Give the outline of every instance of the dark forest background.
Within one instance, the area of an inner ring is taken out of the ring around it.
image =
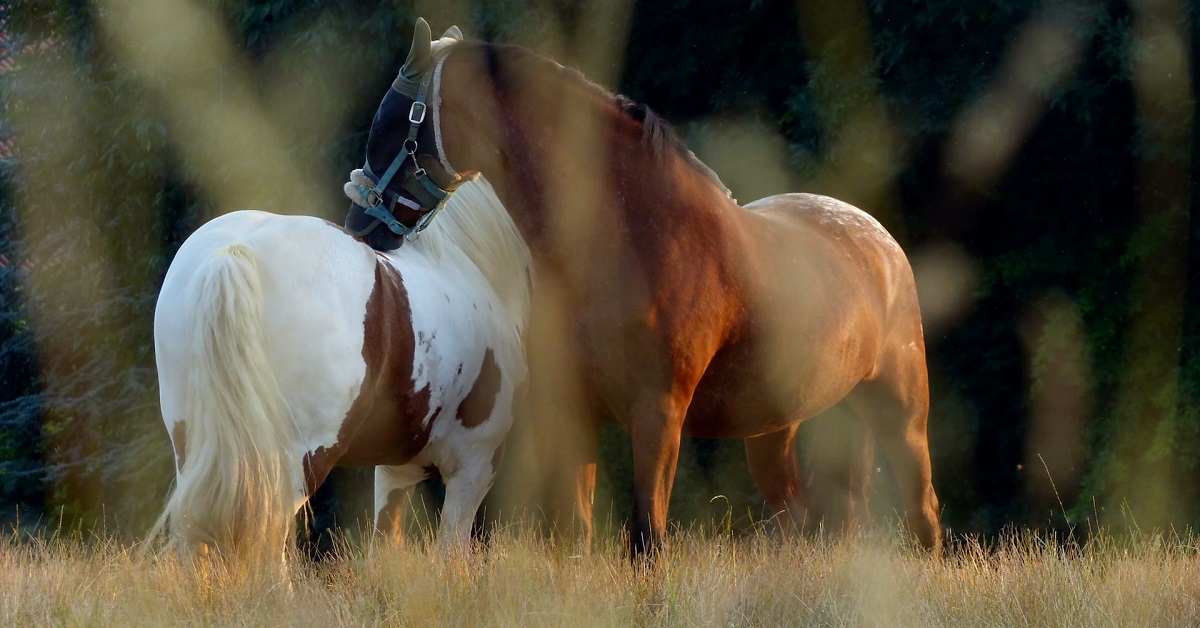
[[[169,441],[158,414],[151,326],[158,286],[179,243],[205,219],[242,206],[342,219],[341,182],[360,162],[369,120],[407,51],[413,18],[424,14],[437,33],[456,22],[468,35],[532,46],[668,117],[742,202],[782,191],[818,191],[852,202],[878,217],[908,251],[920,286],[932,383],[931,449],[945,526],[956,532],[995,536],[1009,525],[1066,531],[1196,526],[1200,515],[1200,237],[1196,77],[1200,10],[1184,1],[897,0],[574,2],[408,2],[173,0],[146,2],[0,1],[0,524],[28,529],[79,527],[135,538],[156,514],[172,478]],[[762,511],[738,442],[690,441],[685,446],[671,514],[681,525],[727,520],[748,527]],[[614,427],[603,436],[599,523],[618,523],[629,512],[629,437]],[[316,524],[355,523],[368,506],[370,474],[355,470],[338,473],[316,501]],[[881,461],[874,508],[884,518],[894,506]]]

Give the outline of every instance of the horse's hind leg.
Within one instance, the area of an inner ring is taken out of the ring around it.
[[[868,499],[874,461],[874,433],[848,403],[842,403],[803,424],[801,434],[803,467],[808,473],[807,484],[812,516],[830,531],[851,531],[865,524],[869,520]]]
[[[808,502],[805,485],[800,469],[794,445],[798,422],[789,427],[779,431],[744,439],[745,450],[752,478],[764,497],[776,523],[782,530],[815,530],[815,523],[808,514]]]
[[[452,474],[444,474],[445,488],[445,496],[442,508],[438,535],[440,544],[443,550],[469,547],[476,514],[492,484],[495,476],[491,455],[476,455],[468,458],[466,463]]]
[[[414,487],[425,478],[423,470],[405,466],[376,466],[375,471],[375,527],[376,537],[380,539],[388,539],[398,544],[402,544],[404,540],[404,532],[411,507]]]
[[[847,399],[851,406],[872,428],[891,465],[905,510],[905,524],[921,545],[939,552],[941,533],[938,517],[938,501],[932,485],[932,476],[927,436],[927,424],[929,405],[927,376],[923,351],[915,343],[891,349],[882,356],[875,380],[861,382]]]

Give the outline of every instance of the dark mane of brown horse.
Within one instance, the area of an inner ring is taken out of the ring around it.
[[[707,167],[700,167],[700,163],[672,125],[648,106],[621,94],[614,94],[588,79],[579,70],[561,65],[526,48],[516,45],[469,41],[458,45],[465,47],[478,46],[487,60],[487,66],[490,77],[499,92],[504,93],[513,86],[520,85],[537,84],[548,76],[556,76],[580,86],[609,101],[621,112],[630,119],[641,124],[641,144],[655,157],[660,159],[668,155],[677,155],[683,158],[696,170],[723,190],[724,186]]]
[[[667,150],[673,150],[682,156],[686,157],[690,156],[690,151],[673,127],[663,118],[646,105],[635,101],[623,95],[612,95],[613,102],[623,113],[642,124],[642,141],[644,146],[651,150],[652,154],[661,155]]]

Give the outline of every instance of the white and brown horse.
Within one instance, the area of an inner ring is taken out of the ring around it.
[[[294,516],[335,465],[376,465],[376,508],[383,527],[398,495],[435,472],[447,483],[439,533],[442,546],[454,546],[468,540],[473,516],[492,482],[502,445],[513,421],[512,396],[527,374],[520,336],[528,310],[528,288],[516,282],[498,290],[490,278],[526,275],[529,253],[486,181],[463,184],[437,221],[419,238],[389,252],[376,252],[339,226],[312,217],[282,216],[256,211],[235,211],[206,223],[185,241],[169,269],[156,307],[154,330],[162,413],[175,450],[178,480],[155,530],[167,528],[184,553],[215,551],[222,555],[280,556],[290,537]]]
[[[880,223],[861,210],[829,197],[786,193],[739,207],[662,120],[647,108],[595,86],[578,73],[522,48],[467,40],[431,50],[429,27],[419,20],[408,63],[377,111],[367,147],[368,164],[400,165],[406,158],[445,182],[479,171],[490,181],[531,249],[537,277],[531,326],[530,384],[535,397],[573,391],[570,421],[581,426],[585,444],[575,482],[579,512],[589,519],[595,476],[595,419],[612,419],[628,428],[632,437],[635,504],[630,539],[635,556],[662,544],[681,435],[743,439],[752,475],[771,508],[803,524],[809,505],[793,445],[799,423],[841,404],[864,422],[888,457],[906,510],[905,522],[921,544],[936,549],[941,537],[926,435],[928,392],[922,327],[913,276],[905,254]],[[409,151],[414,122],[432,108],[436,151]],[[410,226],[420,223],[422,212],[399,208],[394,221]],[[539,433],[555,403],[535,403]],[[537,346],[555,347],[554,360],[539,360]],[[564,449],[558,442],[543,453]]]

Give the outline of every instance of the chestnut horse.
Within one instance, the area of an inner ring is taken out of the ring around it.
[[[368,140],[367,165],[449,181],[477,172],[487,177],[531,249],[536,279],[530,337],[530,380],[534,395],[569,393],[580,401],[568,408],[586,444],[576,479],[579,513],[590,519],[596,455],[594,419],[615,419],[631,432],[635,497],[629,542],[636,557],[662,545],[681,436],[743,439],[752,476],[772,509],[803,525],[808,505],[793,442],[800,422],[839,405],[860,418],[885,452],[900,490],[908,529],[924,547],[938,548],[941,537],[926,434],[929,401],[923,335],[913,275],[904,253],[880,223],[864,212],[836,199],[810,194],[785,194],[738,206],[706,167],[699,163],[662,119],[645,107],[588,82],[578,73],[520,47],[465,40],[431,49],[429,27],[419,19],[408,61],[377,111]],[[425,209],[394,204],[393,225],[420,225]],[[421,134],[413,122],[431,110],[434,141],[409,142]],[[537,346],[554,346],[553,359],[540,360]],[[415,185],[388,191],[406,199]],[[543,455],[558,455],[564,445],[557,443]],[[530,419],[539,431],[546,415]],[[555,406],[534,404],[537,413]]]
[[[528,289],[496,289],[491,277],[528,273],[529,253],[487,182],[465,184],[436,223],[418,240],[389,253],[376,252],[342,228],[318,218],[243,211],[226,214],[203,225],[185,241],[168,270],[156,307],[154,329],[162,414],[175,451],[177,482],[151,537],[168,528],[180,553],[278,560],[287,545],[296,512],[324,480],[333,465],[375,465],[378,526],[387,528],[395,501],[414,484],[437,472],[447,483],[439,533],[443,547],[459,546],[468,539],[473,518],[493,479],[501,446],[513,421],[512,396],[527,374],[519,337],[528,311]],[[352,185],[346,192],[362,202]]]

